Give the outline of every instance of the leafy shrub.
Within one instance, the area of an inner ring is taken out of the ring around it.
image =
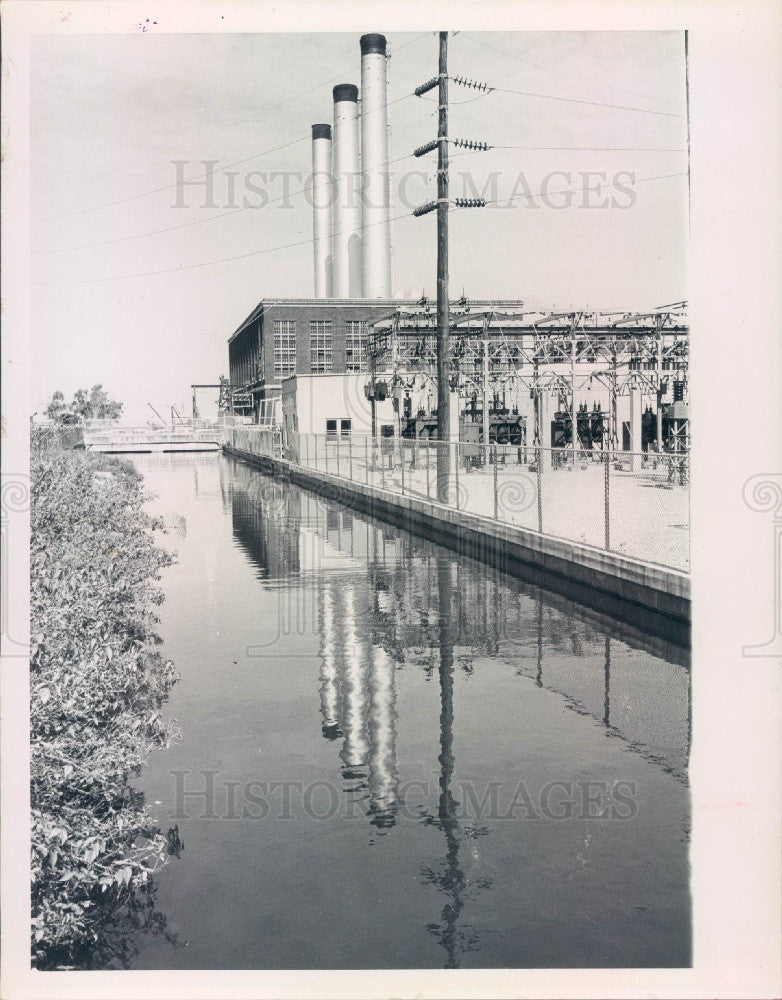
[[[167,858],[171,842],[152,822],[139,795],[127,782],[155,747],[164,746],[176,735],[161,717],[160,708],[176,678],[172,665],[155,650],[156,605],[161,604],[160,572],[173,558],[156,544],[154,534],[161,526],[147,515],[140,477],[132,465],[95,454],[34,449],[31,461],[31,670],[32,942],[33,964],[40,969],[90,965],[89,955],[101,953],[102,936],[116,920],[117,908],[144,909],[138,895],[150,891],[150,876]]]

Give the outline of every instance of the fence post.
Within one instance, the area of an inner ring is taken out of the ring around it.
[[[380,442],[381,473],[381,488],[385,490],[385,447],[382,441],[387,440],[381,437]]]
[[[400,454],[401,476],[401,492],[404,497],[405,491],[404,470],[405,466],[404,447],[404,440],[400,437],[399,441],[400,445]]]
[[[456,455],[455,468],[455,479],[456,501],[456,508],[458,512],[460,506],[459,497],[459,477],[460,453],[460,443],[456,441],[455,446]]]
[[[495,443],[493,451],[494,467],[493,471],[494,499],[494,519],[499,520],[498,480],[498,463],[497,446]]]
[[[304,435],[305,443],[305,465],[309,468],[309,434]]]
[[[604,516],[605,538],[605,549],[610,550],[610,473],[611,455],[609,446],[605,453],[604,492]]]
[[[426,451],[427,455],[426,468],[426,476],[427,498],[430,499],[430,443],[427,439],[427,447]]]
[[[324,472],[328,473],[329,464],[328,463],[328,446],[329,448],[328,432],[324,438],[324,456],[325,460],[324,465]]]
[[[541,448],[539,445],[536,450],[536,469],[537,491],[537,503],[538,533],[543,534],[543,518],[542,495],[542,459]]]
[[[336,473],[339,478],[340,475],[340,446],[341,430],[337,432],[336,443]]]
[[[348,435],[349,457],[349,480],[353,482],[353,470],[352,447],[352,435]]]
[[[365,436],[365,472],[366,484],[369,485],[370,481],[369,470],[368,437]]]
[[[318,453],[317,438],[317,434],[313,435],[314,445],[314,467],[317,471],[318,465]]]

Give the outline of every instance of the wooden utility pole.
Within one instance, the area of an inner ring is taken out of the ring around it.
[[[447,59],[448,32],[439,32],[439,78],[437,208],[437,426],[438,438],[441,443],[438,447],[437,476],[437,495],[440,502],[447,503],[449,499],[451,422],[450,415],[450,329],[449,302],[448,251],[449,182],[448,177],[448,92]]]

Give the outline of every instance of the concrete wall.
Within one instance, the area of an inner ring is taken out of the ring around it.
[[[690,576],[600,549],[539,534],[425,500],[342,479],[283,460],[256,457],[239,449],[226,449],[271,474],[289,477],[291,481],[411,531],[470,557],[498,566],[504,571],[580,601],[589,606],[689,649],[690,638]]]

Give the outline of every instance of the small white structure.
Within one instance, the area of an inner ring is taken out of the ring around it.
[[[365,388],[371,381],[369,373],[343,373],[336,374],[294,375],[282,381],[282,406],[284,441],[291,444],[297,434],[339,435],[343,437],[371,435],[373,427],[372,404],[366,395]],[[385,399],[375,402],[375,431],[377,435],[399,434],[399,418],[394,409],[393,400],[389,394]],[[375,384],[379,387],[386,377],[379,375]],[[390,375],[384,384],[390,385]]]

